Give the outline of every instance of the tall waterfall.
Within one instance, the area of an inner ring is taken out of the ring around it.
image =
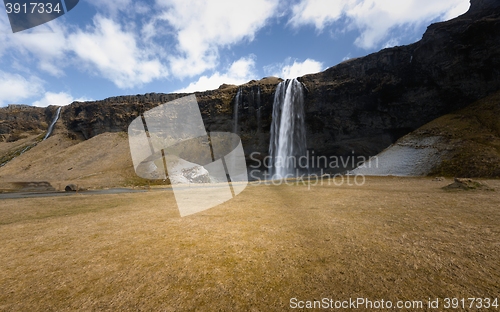
[[[57,110],[56,114],[52,122],[49,127],[47,132],[43,140],[46,140],[52,133],[54,127],[60,116],[60,111],[61,113],[62,106],[60,106]]]
[[[238,132],[238,115],[239,107],[242,103],[242,95],[241,88],[238,88],[238,90],[234,99],[234,106],[233,110],[234,116],[234,124],[233,133],[237,134]]]
[[[298,174],[298,170],[307,168],[300,168],[300,157],[306,155],[306,139],[303,88],[302,84],[296,79],[282,81],[277,87],[274,98],[269,151],[272,161],[270,169],[270,173],[273,178],[278,179],[295,176]],[[306,163],[301,165],[307,166]]]

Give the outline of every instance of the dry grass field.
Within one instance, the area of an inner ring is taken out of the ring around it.
[[[0,311],[7,311],[190,311],[281,311],[290,309],[290,299],[309,300],[363,298],[374,300],[424,300],[451,297],[462,298],[475,297],[500,298],[500,180],[487,181],[496,191],[445,191],[440,188],[452,180],[436,182],[429,178],[368,178],[364,186],[316,186],[250,186],[236,198],[217,207],[180,219],[172,191],[154,190],[148,193],[112,195],[86,195],[82,193],[70,196],[32,199],[0,200]]]

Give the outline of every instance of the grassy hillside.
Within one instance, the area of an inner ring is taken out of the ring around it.
[[[496,178],[500,177],[500,91],[490,96],[476,102],[465,108],[454,113],[443,116],[427,124],[413,133],[418,136],[438,136],[442,138],[439,148],[443,155],[443,161],[429,174],[436,175],[463,177],[483,177]]]
[[[0,183],[27,181],[48,181],[57,189],[61,189],[67,184],[73,183],[85,188],[120,186],[128,183],[137,184],[143,184],[143,181],[136,181],[129,150],[127,137],[126,133],[105,133],[85,141],[72,140],[60,133],[52,136],[45,141],[40,142],[22,155],[16,157],[0,168]]]

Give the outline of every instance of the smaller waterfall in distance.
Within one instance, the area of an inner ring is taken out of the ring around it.
[[[43,140],[46,140],[52,133],[54,127],[60,116],[60,111],[61,113],[62,106],[60,106],[57,110],[56,114],[52,122],[49,127],[47,132]]]
[[[301,83],[296,79],[282,81],[277,87],[274,98],[270,139],[269,154],[272,160],[270,171],[272,178],[279,179],[297,176],[299,170],[308,168],[297,168],[300,165],[299,158],[305,155],[307,146],[306,140],[303,87]]]
[[[255,101],[257,109],[256,108],[257,116],[257,133],[260,133],[261,131],[261,90],[259,84],[257,87],[257,93]]]
[[[238,115],[239,107],[242,102],[242,95],[241,88],[238,88],[238,90],[234,99],[234,106],[233,110],[234,116],[234,124],[233,133],[237,134],[238,132]]]

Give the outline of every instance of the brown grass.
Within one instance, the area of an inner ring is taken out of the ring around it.
[[[14,157],[19,157],[22,152],[27,149],[28,150],[33,147],[43,139],[43,135],[36,133],[21,133],[23,134],[16,133],[17,139],[12,141],[10,137],[5,141],[0,141],[0,165],[12,160]]]
[[[248,186],[244,192],[231,201],[196,215],[180,218],[171,192],[167,190],[125,195],[76,195],[69,197],[10,200],[0,200],[0,311],[142,310],[167,311],[280,311],[288,309],[291,297],[307,300],[326,298],[345,299],[361,297],[389,300],[426,300],[430,297],[500,297],[500,195],[500,180],[487,181],[496,191],[445,192],[441,187],[453,181],[434,182],[424,178],[369,178],[364,186],[266,186]]]
[[[135,183],[139,185],[146,185],[147,181],[137,178],[133,169],[127,135],[123,133],[105,133],[84,141],[71,140],[64,133],[57,133],[45,141],[41,142],[26,153],[12,160],[0,169],[0,183],[29,181],[49,181],[56,189],[63,190],[67,184],[75,184],[83,188],[97,188],[119,186]],[[6,148],[7,143],[0,143],[0,151]]]

